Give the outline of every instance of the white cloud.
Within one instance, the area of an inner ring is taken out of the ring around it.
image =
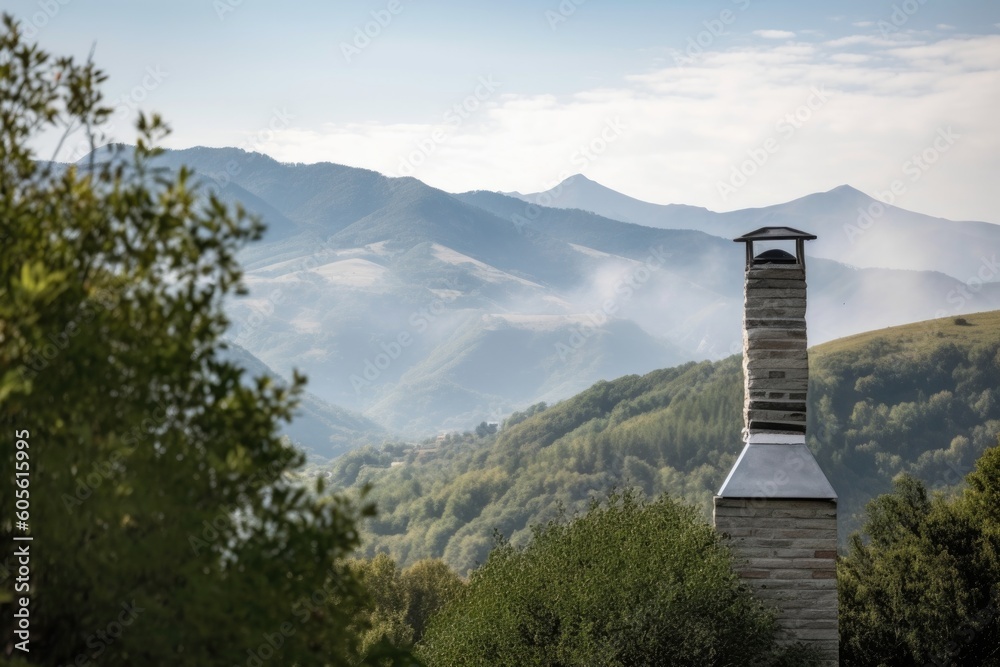
[[[648,201],[685,203],[721,210],[767,205],[847,183],[872,194],[885,191],[895,179],[909,179],[903,164],[932,144],[939,130],[949,128],[960,136],[954,145],[912,183],[898,203],[905,208],[956,219],[1000,220],[1000,197],[992,179],[1000,170],[1000,137],[993,118],[1000,103],[1000,35],[920,42],[905,36],[890,41],[861,36],[829,42],[787,44],[777,48],[742,47],[704,53],[695,63],[628,76],[619,87],[588,90],[566,96],[498,93],[459,125],[343,123],[281,131],[259,149],[281,160],[310,162],[327,160],[399,175],[411,169],[415,177],[452,192],[476,189],[535,191],[547,189],[572,173],[581,172],[615,189]],[[740,189],[723,200],[717,190],[739,166],[759,152],[770,138],[778,146]],[[828,99],[817,105],[816,90]]]
[[[943,30],[952,31],[957,29],[956,26],[944,23],[936,24],[936,29]]]
[[[757,30],[753,31],[753,34],[766,39],[793,39],[796,35],[794,32],[774,29],[766,29],[764,30]]]
[[[859,21],[852,23],[853,26],[861,28],[866,28],[874,26],[876,24],[872,21]]]

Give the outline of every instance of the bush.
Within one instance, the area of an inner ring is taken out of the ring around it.
[[[665,496],[648,503],[630,491],[612,494],[605,503],[592,502],[588,513],[571,521],[559,520],[535,528],[532,542],[521,550],[500,539],[484,565],[473,573],[466,589],[433,618],[417,654],[432,667],[459,665],[521,666],[526,665],[698,665],[774,665],[791,656],[775,647],[773,615],[758,601],[732,571],[730,553],[696,511]]]

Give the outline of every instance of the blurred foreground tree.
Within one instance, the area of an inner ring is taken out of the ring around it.
[[[887,667],[921,665],[1000,666],[1000,447],[987,449],[965,480],[969,483],[963,495],[952,500],[941,496],[929,497],[923,483],[905,474],[895,480],[895,491],[870,501],[862,534],[852,535],[848,554],[838,565],[842,665],[855,666],[879,665]]]
[[[783,650],[775,645],[773,617],[732,571],[730,554],[712,528],[692,509],[665,496],[647,503],[630,492],[612,496],[603,504],[593,503],[586,514],[570,522],[558,521],[536,528],[532,542],[522,550],[501,541],[481,568],[473,572],[467,588],[433,618],[417,654],[433,667],[480,665],[521,667],[527,665],[591,666],[657,665],[694,666],[808,665],[808,656],[801,646]]]
[[[135,149],[99,153],[81,166],[39,162],[29,145],[41,132],[81,130],[92,143],[111,110],[102,106],[99,85],[105,78],[92,64],[54,57],[21,39],[16,21],[4,15],[0,51],[0,420],[4,425],[4,453],[0,467],[0,523],[7,576],[13,575],[12,549],[30,544],[30,592],[13,595],[13,581],[5,580],[0,599],[0,650],[9,657],[43,665],[252,665],[275,658],[278,665],[360,664],[358,623],[367,595],[345,558],[357,545],[356,520],[369,510],[290,482],[287,474],[303,464],[303,455],[280,442],[277,423],[290,418],[304,380],[298,376],[290,387],[241,378],[242,371],[218,356],[227,322],[221,310],[223,296],[241,291],[235,251],[261,234],[262,224],[200,192],[190,172],[164,173],[154,168],[155,143],[167,133],[159,118],[140,117]],[[31,542],[13,543],[10,533],[25,534],[14,522],[15,432],[26,444],[29,489]],[[30,597],[30,652],[21,651],[13,616],[22,596]]]

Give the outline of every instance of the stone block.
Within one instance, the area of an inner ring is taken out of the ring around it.
[[[767,268],[751,267],[746,271],[745,282],[752,280],[790,280],[805,281],[805,273],[801,265],[789,265],[782,268],[772,266]]]
[[[778,317],[774,316],[762,317],[750,316],[744,313],[744,328],[749,330],[760,329],[776,329],[799,330],[805,331],[806,327],[804,316],[792,317]]]
[[[777,320],[785,320],[804,319],[806,311],[805,306],[787,307],[779,305],[747,307],[744,312],[746,320],[760,321],[764,321],[768,319]]]
[[[745,291],[748,302],[751,298],[772,299],[799,299],[804,302],[806,298],[806,288],[804,283],[793,281],[782,281],[790,284],[779,288],[769,288],[747,285]]]

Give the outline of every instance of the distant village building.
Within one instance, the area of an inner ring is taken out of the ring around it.
[[[776,607],[780,641],[788,643],[803,642],[821,651],[823,667],[833,667],[839,664],[838,606],[836,582],[837,531],[837,495],[806,444],[808,365],[806,327],[806,290],[804,242],[817,237],[788,227],[764,227],[733,240],[746,244],[745,302],[743,326],[744,372],[744,448],[714,500],[713,518],[716,529],[727,539],[738,559],[738,572],[762,599]],[[778,248],[754,254],[754,243],[794,241],[794,254]]]

